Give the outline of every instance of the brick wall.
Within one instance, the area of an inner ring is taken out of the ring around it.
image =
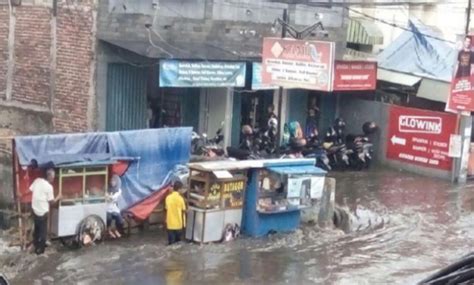
[[[51,14],[48,8],[44,7],[17,7],[16,12],[15,39],[15,63],[12,98],[19,102],[32,104],[47,107],[50,95],[50,61],[51,39]]]
[[[7,100],[6,92],[7,68],[9,54],[8,43],[9,25],[8,6],[0,4],[0,182],[0,201],[11,201],[12,186],[11,175],[11,142],[1,138],[8,136],[68,132],[78,132],[89,131],[93,123],[95,87],[94,67],[95,41],[94,25],[96,0],[58,0],[57,18],[53,16],[51,5],[52,1],[25,1],[20,6],[14,7],[15,26],[14,35],[14,63],[11,100]]]
[[[66,5],[59,5],[57,21],[57,67],[56,90],[54,104],[55,113],[54,122],[55,130],[59,132],[71,132],[84,131],[88,129],[88,104],[91,96],[90,92],[91,84],[90,78],[93,71],[92,64],[95,50],[93,34],[93,10],[89,7],[74,7]]]
[[[0,6],[0,97],[1,99],[5,98],[6,84],[7,63],[8,55],[7,51],[9,22],[8,17],[8,6]]]

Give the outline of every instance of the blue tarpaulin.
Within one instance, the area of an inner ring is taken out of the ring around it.
[[[382,52],[378,55],[377,59],[379,68],[416,75],[422,77],[451,82],[454,67],[456,62],[457,52],[453,44],[447,41],[441,40],[442,36],[423,24],[410,20],[409,25],[410,31],[405,31]]]
[[[16,150],[21,165],[30,165],[32,160],[37,160],[38,164],[52,162],[56,165],[64,163],[74,163],[90,161],[95,157],[99,160],[110,159],[114,157],[120,157],[137,158],[132,161],[126,173],[122,176],[123,198],[119,203],[121,208],[125,208],[145,198],[170,181],[174,176],[174,172],[178,170],[180,165],[185,164],[189,161],[191,136],[192,128],[166,128],[162,129],[141,130],[106,133],[68,134],[20,137],[15,138]]]
[[[192,128],[164,128],[162,129],[125,132],[114,132],[108,134],[110,152],[114,155],[123,156],[139,157],[141,160],[132,163],[122,179],[123,188],[128,190],[123,192],[123,201],[118,202],[120,207],[124,208],[146,197],[169,182],[172,176],[176,166],[184,164],[188,162],[190,157],[190,145]]]

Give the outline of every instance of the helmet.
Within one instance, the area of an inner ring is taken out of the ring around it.
[[[269,118],[268,125],[269,128],[274,128],[272,127],[276,128],[278,126],[278,122],[276,118],[271,118],[270,120]]]
[[[372,134],[377,130],[377,125],[373,122],[365,122],[362,127],[363,132],[365,135]]]
[[[247,135],[252,135],[253,133],[252,127],[248,125],[244,125],[242,128],[242,134]]]
[[[345,120],[341,118],[337,118],[334,123],[334,126],[339,129],[344,129],[346,125],[345,121],[343,121]]]

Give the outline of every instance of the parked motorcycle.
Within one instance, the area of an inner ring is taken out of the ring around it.
[[[192,133],[191,149],[191,153],[196,156],[213,157],[218,157],[225,156],[225,152],[223,148],[220,144],[224,139],[224,135],[222,134],[223,130],[223,122],[220,128],[216,132],[215,136],[209,140],[206,132],[201,135],[195,132]]]
[[[316,133],[312,134],[308,139],[308,143],[304,151],[303,152],[304,157],[307,158],[314,158],[316,161],[316,166],[324,170],[328,171],[332,170],[331,166],[330,165],[330,161],[325,150],[322,146],[320,141],[317,135],[317,130]]]
[[[362,130],[364,134],[360,135],[349,135],[346,137],[346,141],[348,148],[353,151],[350,156],[350,162],[352,167],[357,170],[360,170],[369,168],[372,160],[373,146],[369,138],[369,135],[374,133],[377,129],[377,125],[373,122],[367,122],[363,124]]]

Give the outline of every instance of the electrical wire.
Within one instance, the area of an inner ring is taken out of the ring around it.
[[[163,48],[162,47],[155,44],[152,39],[151,36],[152,35],[150,29],[147,29],[148,37],[148,38],[150,45],[157,49],[158,49],[167,55],[171,58],[174,58],[174,55]]]
[[[416,32],[409,28],[404,27],[384,20],[379,18],[377,18],[367,14],[348,7],[344,7],[344,9],[348,9],[347,10],[365,17],[372,20],[397,28],[413,33],[416,33],[424,36],[425,37],[452,44],[455,44],[455,42],[451,41],[445,39],[420,32]]]

